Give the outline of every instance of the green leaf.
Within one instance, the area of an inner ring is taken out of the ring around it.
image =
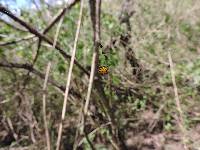
[[[66,71],[66,65],[64,61],[63,60],[59,61],[59,63],[57,64],[57,68],[60,74],[61,73],[65,73]]]
[[[171,17],[170,14],[166,13],[165,16],[165,23],[169,23],[171,21]]]
[[[117,76],[112,76],[112,78],[113,84],[118,85],[119,85],[120,81],[121,82],[119,77]]]

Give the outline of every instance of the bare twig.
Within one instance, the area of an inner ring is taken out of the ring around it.
[[[79,111],[79,115],[76,128],[75,138],[74,139],[73,150],[76,150],[78,146],[78,142],[77,139],[78,141],[79,129],[81,129],[82,123],[83,111],[84,105],[83,102]]]
[[[98,91],[102,99],[103,100],[98,102],[101,103],[102,107],[102,108],[106,108],[106,111],[109,121],[111,121],[111,128],[112,140],[114,144],[112,145],[116,145],[115,148],[117,145],[117,149],[127,149],[127,147],[123,140],[122,136],[118,128],[118,126],[115,120],[113,112],[112,113],[109,105],[109,101],[104,91],[104,88],[102,84],[102,80],[100,76],[101,75],[96,74],[97,78],[94,83],[95,87]],[[93,35],[94,49],[95,49],[93,53],[94,57],[96,54],[95,63],[95,67],[97,68],[99,64],[99,49],[100,43],[99,45],[101,38],[100,23],[101,5],[101,0],[97,0],[95,1],[91,0],[89,1],[90,5],[90,12],[93,29]]]
[[[94,48],[91,65],[91,69],[89,83],[86,99],[86,100],[83,113],[83,118],[82,118],[84,126],[83,126],[83,130],[85,135],[85,137],[92,150],[95,150],[95,148],[90,140],[88,135],[84,127],[86,123],[87,114],[90,98],[91,93],[92,89],[92,87],[95,75],[96,72],[95,72],[98,65],[98,56],[99,52],[100,34],[100,22],[99,17],[100,19],[100,14],[101,0],[93,1],[91,0],[89,1],[90,5],[90,12],[93,29],[94,30],[93,35]]]
[[[14,20],[19,23],[27,29],[29,30],[29,32],[33,34],[42,39],[51,45],[53,45],[53,44],[52,40],[47,37],[43,34],[39,32],[34,28],[19,18],[13,14],[6,8],[2,6],[0,6],[0,12],[4,13],[5,14]],[[62,56],[66,59],[70,59],[72,57],[66,53],[57,43],[55,47],[57,49]],[[82,71],[88,75],[89,75],[89,72],[76,60],[74,60],[74,62]]]
[[[89,82],[88,90],[86,98],[85,107],[84,105],[83,119],[82,117],[84,124],[83,128],[85,135],[86,139],[88,142],[92,150],[95,150],[95,148],[92,144],[92,142],[91,142],[87,133],[84,126],[85,126],[86,122],[88,108],[90,99],[91,91],[92,91],[92,87],[94,79],[95,73],[95,68],[96,64],[95,61],[96,63],[97,54],[95,51],[93,54],[92,61],[91,70]]]
[[[159,121],[162,111],[167,103],[166,101],[164,104],[162,104],[158,110],[155,115],[155,118],[152,119],[148,126],[148,131],[151,132],[153,131]]]
[[[178,123],[180,127],[183,134],[183,143],[185,150],[189,150],[188,149],[186,142],[186,130],[184,126],[183,112],[181,106],[179,97],[178,90],[176,83],[174,68],[174,67],[170,51],[168,51],[168,58],[170,65],[170,69],[172,81],[174,89],[175,98],[177,109],[178,109],[179,115],[178,115],[180,120],[178,120]]]
[[[32,65],[28,64],[22,64],[7,62],[0,62],[0,67],[9,68],[15,68],[29,70],[34,74],[42,79],[45,79],[45,75],[39,71],[32,67]],[[55,81],[51,78],[47,81],[50,83],[52,83],[50,84],[58,89],[63,93],[65,90],[64,86],[60,85]],[[78,93],[77,93],[75,89],[71,88],[69,92],[71,94],[75,95],[79,98],[81,98],[81,95]]]
[[[81,2],[81,4],[79,18],[77,28],[74,44],[74,45],[71,58],[69,69],[68,76],[67,80],[65,93],[64,98],[63,107],[62,111],[61,122],[59,126],[58,137],[57,139],[56,150],[59,150],[60,148],[60,144],[62,135],[63,121],[65,117],[66,109],[67,102],[69,89],[70,85],[71,78],[72,74],[73,67],[75,60],[76,49],[79,35],[81,24],[82,19],[83,5],[83,0]]]
[[[28,30],[24,28],[23,28],[20,26],[16,24],[12,23],[10,23],[4,19],[1,19],[0,17],[0,21],[1,21],[8,26],[18,31],[23,32],[28,32]],[[1,6],[0,5],[0,7],[1,7]]]
[[[19,43],[23,41],[25,41],[33,39],[35,36],[33,35],[29,35],[29,36],[16,40],[11,41],[3,43],[0,43],[0,46],[5,46]]]
[[[42,11],[41,6],[42,5],[44,5],[40,3],[38,6],[38,2],[35,0],[33,0],[33,2],[37,10],[37,11],[41,13],[41,16],[38,17],[42,17],[42,20],[46,23],[48,23],[50,18],[50,15],[49,17],[48,13],[47,9],[43,9]],[[40,2],[41,2],[41,1],[40,0]]]
[[[88,136],[91,136],[101,129],[111,124],[111,122],[107,122],[109,123],[103,124],[101,125],[89,133]],[[78,144],[78,146],[82,145],[83,141],[84,143],[85,137],[83,137]]]
[[[45,35],[60,19],[64,16],[67,10],[68,10],[80,0],[72,0],[71,3],[70,3],[61,10],[59,11],[57,15],[55,15],[55,16],[52,20],[44,30],[42,33]],[[42,40],[43,39],[39,38],[37,49],[35,57],[33,61],[33,66],[35,62],[36,62],[39,55],[39,53],[41,45]],[[53,47],[55,47],[54,45]]]
[[[45,131],[47,143],[47,149],[49,150],[51,149],[50,145],[50,141],[48,129],[46,115],[46,91],[45,93],[44,91],[43,98],[43,113],[44,119]],[[53,51],[54,53],[55,45],[56,45],[59,33],[63,20],[63,16],[60,20],[60,21],[57,28],[54,40],[53,46],[52,49],[53,47]],[[52,61],[49,61],[48,66],[47,64],[47,69],[45,77],[45,81],[44,83],[43,90],[45,91],[47,86],[46,87],[49,76],[49,74],[52,63]]]
[[[5,118],[7,119],[8,125],[12,133],[14,138],[15,138],[16,142],[18,140],[18,136],[14,130],[14,127],[13,127],[11,119],[9,117]]]
[[[87,132],[86,132],[85,127],[83,131],[84,131],[85,137],[88,143],[90,145],[90,147],[92,150],[96,150],[96,148],[93,146],[92,142],[90,140]],[[85,122],[85,121],[84,121]],[[85,124],[85,123],[84,124]]]
[[[67,6],[60,11],[58,13],[52,20],[48,26],[43,32],[44,34],[48,32],[56,22],[58,22],[63,15],[64,17],[64,15],[66,12],[68,10],[78,2],[81,0],[71,0],[69,4],[67,4]]]
[[[62,18],[59,25],[58,24],[58,27],[56,33],[56,38],[54,38],[53,46],[52,46],[54,50],[55,48],[56,43],[57,45],[57,38],[60,28],[59,26],[61,26],[62,23],[61,22],[63,21],[63,17],[66,11],[67,10],[73,6],[77,0],[75,0],[71,2],[69,6],[64,8],[62,11],[57,14],[59,15],[56,15],[47,27],[46,27],[42,33],[45,34],[55,25],[57,21],[59,21],[60,18]],[[38,43],[36,53],[33,60],[32,65],[33,68],[39,56],[41,44],[42,43],[42,39],[40,37]],[[24,86],[25,88],[26,81],[27,81],[30,73],[30,71],[27,72],[27,77],[25,81]]]
[[[177,87],[175,77],[174,68],[172,59],[170,51],[168,51],[168,57],[170,65],[171,76],[174,89],[175,98],[177,109],[178,109],[181,123],[183,123],[183,113],[181,108],[179,96]]]
[[[47,149],[50,150],[51,148],[50,143],[50,139],[49,135],[48,126],[46,115],[46,92],[44,92],[43,95],[43,116],[45,131],[46,141],[47,145]],[[50,61],[47,66],[46,74],[45,75],[45,79],[43,87],[43,91],[46,91],[47,84],[50,70],[51,65]]]

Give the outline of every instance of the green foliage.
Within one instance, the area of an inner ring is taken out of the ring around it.
[[[171,123],[167,122],[164,127],[165,130],[168,131],[172,131],[174,129]]]
[[[84,149],[88,150],[92,149],[91,148],[87,140],[86,139],[85,137],[83,141]],[[96,134],[92,135],[94,134],[90,135],[89,134],[89,139],[92,143],[93,142],[95,135]]]
[[[111,50],[110,50],[109,54],[104,54],[100,53],[99,58],[100,64],[106,66],[108,66],[110,69],[116,67],[118,65],[119,61],[119,57],[116,51],[115,49],[115,51]]]
[[[143,99],[136,99],[134,103],[133,109],[137,111],[144,110],[146,107],[147,97],[145,96],[144,95]]]
[[[164,131],[171,132],[177,130],[175,116],[177,113],[174,92],[167,54],[167,50],[172,49],[175,77],[181,105],[184,111],[184,126],[189,129],[199,123],[198,113],[193,107],[199,105],[200,64],[200,60],[198,56],[199,51],[200,23],[198,19],[199,15],[192,8],[192,0],[184,0],[182,5],[177,6],[178,0],[159,0],[153,1],[145,0],[143,1],[136,1],[136,12],[131,19],[132,35],[130,47],[134,50],[136,57],[140,63],[144,80],[138,81],[137,77],[132,74],[132,69],[128,61],[124,64],[124,52],[127,50],[117,42],[117,48],[113,47],[104,55],[102,51],[109,42],[111,38],[119,39],[120,35],[126,33],[124,26],[119,24],[117,14],[112,14],[110,10],[115,4],[108,9],[102,8],[101,21],[101,42],[103,46],[99,55],[100,65],[109,66],[109,74],[102,77],[103,82],[104,91],[111,104],[113,115],[120,127],[126,132],[133,132],[129,128],[133,128],[125,120],[132,118],[140,120],[140,113],[151,110],[156,114],[162,105],[164,106],[160,113],[159,121],[163,121]],[[14,121],[21,119],[16,116],[17,107],[13,104],[17,99],[12,97],[19,91],[27,95],[27,100],[34,100],[31,109],[35,115],[40,128],[43,129],[42,103],[41,99],[43,92],[42,88],[44,80],[37,77],[33,74],[30,74],[30,80],[23,89],[24,78],[28,72],[21,69],[8,69],[0,68],[0,96],[3,95],[3,100],[9,100],[0,110],[0,115],[9,117]],[[34,67],[44,74],[48,62],[52,60],[53,66],[49,75],[60,85],[65,86],[66,78],[66,74],[69,67],[69,61],[67,61],[55,50],[50,47],[43,41],[40,50],[40,54]],[[73,79],[70,86],[75,92],[80,93],[81,98],[70,93],[68,108],[66,113],[67,119],[65,123],[65,130],[72,130],[70,122],[77,123],[77,117],[86,93],[88,86],[88,81],[75,66],[73,71]],[[76,58],[81,65],[90,67],[93,50],[93,31],[91,25],[91,19],[88,11],[88,7],[84,6],[82,27],[77,45],[77,49]],[[36,52],[37,46],[36,37],[35,39],[4,47],[0,47],[0,61],[6,58],[10,61],[15,63],[31,63]],[[63,49],[69,55],[73,47],[79,13],[80,5],[78,4],[65,15],[58,38],[59,44]],[[47,117],[49,117],[49,125],[52,143],[56,143],[57,129],[57,125],[60,118],[63,101],[63,95],[56,90],[51,84],[48,84],[47,95]],[[106,145],[111,138],[110,128],[101,128],[94,134],[88,136],[97,149],[102,150],[108,149]],[[2,43],[19,39],[27,36],[31,33],[18,31],[7,25],[0,23],[0,39]],[[31,12],[23,11],[21,18],[33,25],[38,30],[42,32],[48,23],[41,20],[43,11],[39,12]],[[98,120],[98,114],[94,120],[94,124],[87,120],[92,129],[96,129],[99,125],[106,123],[109,119],[97,102],[99,98],[94,86],[93,85],[90,104],[99,107],[95,111],[99,113],[103,116],[103,120]],[[57,24],[45,35],[52,39],[54,38]],[[49,8],[52,15],[56,15],[60,7]],[[73,143],[74,138],[74,134],[67,134],[69,138],[66,142]],[[83,149],[91,149],[85,138],[83,144]],[[100,144],[95,142],[98,137],[107,139]],[[25,146],[29,142],[24,140]],[[135,125],[139,123],[133,121]],[[145,125],[143,130],[147,130]],[[47,6],[42,7],[45,10]],[[126,139],[128,134],[125,134]],[[186,16],[191,15],[191,17]]]
[[[103,12],[102,15],[102,28],[107,31],[108,31],[111,36],[116,36],[123,32],[123,29],[119,24],[118,20],[112,15],[108,13]]]
[[[165,23],[167,24],[171,22],[172,20],[170,19],[172,19],[169,13],[166,12],[165,15]]]
[[[121,81],[119,77],[115,75],[112,75],[112,78],[111,76],[113,84],[115,85],[119,85]]]
[[[57,68],[60,74],[61,73],[66,73],[66,65],[65,61],[61,59],[57,64]]]
[[[117,66],[119,62],[119,58],[116,53],[113,53],[111,52],[108,62],[108,66],[115,67]]]
[[[174,126],[173,121],[174,119],[171,113],[172,112],[166,112],[168,113],[164,114],[164,119],[163,117],[164,123],[164,129],[169,132],[174,130],[175,129]],[[169,105],[171,104],[169,104],[167,105],[170,107],[173,107]]]
[[[191,25],[189,23],[183,22],[180,24],[180,31],[187,36],[188,40],[191,40],[192,38],[193,29]]]

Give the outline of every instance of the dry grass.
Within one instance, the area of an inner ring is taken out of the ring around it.
[[[151,0],[135,0],[134,8],[135,12],[131,19],[132,33],[131,41],[128,46],[133,49],[142,69],[143,80],[138,82],[132,72],[132,67],[125,58],[125,50],[119,41],[120,35],[125,32],[125,26],[119,24],[118,17],[120,13],[122,0],[109,1],[102,1],[102,43],[103,47],[109,44],[112,37],[118,40],[114,48],[112,56],[116,56],[117,65],[113,66],[109,66],[109,79],[106,75],[102,77],[103,87],[109,100],[116,123],[122,130],[126,144],[132,149],[136,148],[140,149],[145,148],[154,147],[154,149],[184,149],[183,145],[187,144],[188,148],[197,149],[200,147],[199,139],[200,135],[199,129],[200,105],[199,99],[200,69],[200,61],[199,57],[200,49],[199,39],[200,23],[200,0]],[[93,74],[89,79],[87,75],[83,75],[77,67],[73,67],[73,59],[77,50],[76,57],[78,61],[86,67],[91,66],[92,58],[92,29],[88,11],[88,7],[85,2],[83,10],[82,30],[79,35],[77,30],[76,39],[74,42],[74,37],[77,25],[77,20],[75,19],[78,15],[79,6],[75,6],[73,11],[68,13],[61,26],[58,41],[62,47],[66,47],[65,51],[69,52],[72,46],[73,57],[69,66],[56,52],[54,56],[55,64],[51,77],[61,85],[66,82],[66,89],[63,104],[63,95],[59,93],[49,84],[45,89],[49,92],[45,100],[48,105],[43,104],[43,109],[46,108],[49,124],[49,133],[51,137],[52,145],[54,145],[56,140],[57,129],[60,124],[58,144],[63,137],[62,146],[69,148],[74,144],[74,149],[81,147],[85,149],[90,149],[84,133],[74,133],[81,130],[83,124],[80,123],[80,116],[83,106],[82,102],[88,90],[84,111],[88,116],[85,126],[89,138],[97,149],[101,147],[105,149],[112,149],[111,139],[110,124],[109,119],[96,100],[101,98],[92,86]],[[0,137],[1,141],[5,141],[4,137],[16,135],[18,139],[15,145],[17,147],[30,145],[30,149],[47,146],[45,141],[39,137],[36,133],[44,134],[42,117],[40,114],[42,104],[41,99],[42,93],[37,89],[42,89],[41,79],[31,75],[31,80],[27,88],[22,92],[20,96],[16,96],[19,88],[23,79],[24,70],[6,69],[0,69],[0,113],[3,117],[0,123]],[[33,51],[33,47],[28,41],[15,46],[3,47],[5,54],[9,61],[29,62],[29,56],[24,47],[29,47]],[[28,140],[29,136],[29,121],[22,121],[23,115],[19,117],[17,112],[21,109],[27,107],[23,102],[28,99],[30,108],[34,113],[38,122],[39,129],[32,128],[32,141]],[[49,47],[44,41],[41,56],[36,64],[36,69],[43,70],[48,62],[49,51],[47,51]],[[4,29],[12,32],[8,34],[16,35],[18,41],[21,35],[10,30]],[[12,36],[3,39],[2,43],[13,40]],[[47,34],[53,38],[56,31],[54,29]],[[65,69],[69,69],[67,80],[66,78]],[[9,118],[11,123],[6,122],[4,118]],[[22,101],[22,106],[18,107],[18,102]],[[6,126],[10,125],[11,135],[10,133]],[[28,130],[23,132],[20,126]],[[180,127],[184,127],[183,132],[180,132]],[[62,114],[62,121],[58,120]],[[183,136],[187,138],[187,141],[183,140]],[[172,49],[169,56],[168,50]],[[23,93],[26,97],[26,99],[22,97]],[[34,140],[36,136],[36,142],[32,144]],[[76,42],[79,36],[79,43]],[[11,48],[13,51],[6,51]],[[64,106],[61,113],[61,106]],[[94,69],[93,66],[88,70]],[[80,18],[78,25],[80,27]],[[25,135],[22,138],[20,134]]]

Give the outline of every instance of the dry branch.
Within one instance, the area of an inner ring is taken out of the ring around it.
[[[47,37],[43,34],[38,31],[30,25],[24,21],[22,20],[18,17],[13,14],[6,8],[2,6],[0,6],[0,13],[1,11],[4,15],[5,14],[14,20],[19,23],[27,29],[28,29],[29,32],[35,35],[43,40],[49,44],[53,46],[53,44],[52,40]],[[55,47],[57,49],[62,56],[66,59],[70,59],[72,57],[66,53],[57,43]],[[76,60],[74,60],[74,62],[82,71],[88,75],[89,75],[89,72]]]
[[[45,79],[45,75],[39,71],[32,67],[32,65],[28,64],[22,64],[7,62],[0,62],[0,67],[7,68],[12,68],[10,69],[14,68],[23,69],[31,71],[31,73],[32,73],[41,78],[41,79]],[[53,86],[60,90],[62,92],[66,91],[65,90],[65,87],[63,85],[59,85],[56,81],[51,78],[47,81]],[[78,97],[79,98],[81,98],[81,95],[78,93],[77,93],[75,89],[71,88],[69,92],[69,93],[74,95]]]
[[[46,93],[44,93],[43,96],[43,117],[45,129],[45,132],[47,144],[47,149],[50,150],[51,150],[50,144],[50,140],[48,128],[46,114]],[[47,83],[49,76],[50,68],[51,70],[52,61],[49,61],[47,66],[47,70],[45,75],[45,79],[43,89],[45,91],[47,87]],[[55,45],[56,45],[60,29],[63,21],[63,16],[60,20],[60,21],[58,25],[54,39],[53,45],[52,49],[54,50],[55,49]],[[36,61],[37,57],[39,53],[37,53],[36,56],[33,62],[33,66]],[[37,52],[40,52],[39,51],[40,46],[41,42],[41,41],[40,39]]]
[[[81,0],[71,0],[68,5],[59,12],[57,16],[55,16],[48,26],[43,32],[44,34],[48,32],[54,25],[54,24],[60,20],[61,17],[62,19],[62,15],[63,17],[67,10],[68,10],[78,2]]]
[[[17,40],[9,41],[4,43],[0,43],[0,46],[5,46],[19,43],[23,41],[25,41],[33,39],[35,36],[33,35],[31,35]]]
[[[0,18],[0,22],[1,21],[8,26],[18,31],[23,32],[28,32],[26,29],[22,28],[16,24],[12,23],[9,23],[9,22],[5,20]],[[1,3],[0,6],[1,8]]]
[[[127,147],[124,142],[120,132],[116,120],[115,122],[115,117],[113,113],[111,112],[111,108],[109,104],[109,101],[104,91],[104,88],[102,84],[102,80],[100,75],[99,74],[95,74],[95,75],[97,78],[94,83],[95,87],[98,91],[98,92],[102,99],[101,99],[100,103],[102,103],[102,108],[106,108],[106,111],[109,121],[111,121],[111,130],[112,137],[111,142],[115,148],[120,149],[127,149]],[[90,13],[93,29],[93,41],[94,49],[93,56],[95,60],[95,68],[97,68],[99,64],[99,51],[101,36],[100,24],[101,6],[101,0],[97,0],[95,1],[91,0],[89,1],[90,5]],[[95,72],[95,69],[94,70]]]
[[[58,13],[52,20],[49,24],[44,30],[42,33],[45,35],[60,19],[64,16],[67,11],[68,10],[80,0],[71,0],[73,1],[69,2],[69,4],[60,11]],[[41,46],[42,39],[40,38],[39,37],[38,45],[36,53],[36,55],[33,61],[33,66],[36,61],[38,57],[40,48]]]

